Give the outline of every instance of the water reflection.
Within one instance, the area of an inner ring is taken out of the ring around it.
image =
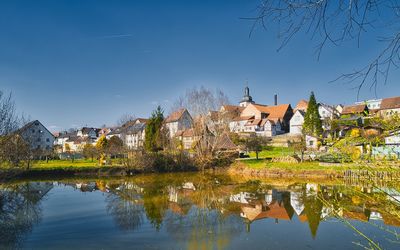
[[[26,234],[30,232],[35,224],[39,223],[41,216],[40,202],[46,195],[50,191],[53,186],[51,183],[25,183],[21,184],[5,185],[0,186],[0,247],[5,249],[18,247]]]
[[[339,182],[326,184],[314,182],[305,183],[292,181],[287,182],[281,181],[234,180],[227,176],[220,175],[186,174],[176,174],[174,175],[158,175],[140,176],[123,180],[67,181],[55,182],[56,186],[67,185],[80,192],[89,193],[103,193],[106,212],[113,220],[120,232],[143,233],[145,225],[150,225],[153,229],[168,238],[172,242],[184,248],[218,249],[235,248],[232,244],[245,235],[252,236],[262,226],[271,234],[275,234],[274,228],[279,227],[286,231],[293,227],[304,225],[308,226],[309,239],[319,240],[319,228],[323,223],[350,231],[349,239],[353,246],[375,248],[399,246],[400,242],[396,227],[400,226],[399,193],[395,183],[357,183]],[[28,182],[20,184],[1,185],[0,218],[1,246],[17,246],[40,220],[41,214],[40,204],[54,185],[47,182]],[[250,246],[259,243],[249,241]],[[294,249],[302,246],[293,246]]]

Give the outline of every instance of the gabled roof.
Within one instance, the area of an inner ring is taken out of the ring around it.
[[[227,134],[224,134],[220,136],[216,139],[216,141],[214,149],[221,150],[236,150],[238,149],[237,145],[235,145]]]
[[[135,134],[139,132],[141,132],[145,129],[146,125],[145,123],[135,123],[137,124],[133,124],[133,125],[128,127],[123,130],[125,131],[121,131],[127,134]]]
[[[49,133],[54,137],[53,133],[51,133],[39,120],[36,120],[32,121],[26,124],[21,128],[17,130],[17,133],[22,133],[29,129],[32,126],[37,123],[41,124],[45,129],[48,133]]]
[[[238,106],[234,105],[222,105],[221,107],[221,111],[224,110],[222,111],[229,112],[241,112],[243,111],[245,107]]]
[[[87,134],[91,131],[94,130],[92,131],[96,132],[95,129],[95,128],[88,127],[84,127],[80,129],[82,132],[82,134]]]
[[[249,104],[252,105],[258,110],[263,113],[267,113],[268,115],[268,119],[272,119],[270,120],[277,119],[283,119],[290,107],[290,104],[284,104],[272,106],[269,106],[257,104]]]
[[[187,113],[187,109],[182,108],[172,113],[165,119],[165,123],[169,123],[178,121],[183,115],[186,111]]]
[[[356,114],[363,113],[367,108],[368,107],[364,104],[360,104],[358,105],[352,105],[346,106],[343,108],[342,115],[349,114]]]
[[[240,117],[236,117],[232,120],[235,121],[243,121],[247,120],[254,119],[254,116],[238,116]]]
[[[308,106],[308,101],[307,101],[303,99],[301,99],[297,104],[295,108],[295,110],[303,110],[303,111],[307,110]]]
[[[400,108],[400,97],[392,97],[388,98],[384,98],[381,103],[380,108],[381,109],[395,109]]]

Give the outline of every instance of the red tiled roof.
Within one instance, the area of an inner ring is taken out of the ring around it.
[[[308,101],[307,101],[303,99],[301,99],[297,104],[295,108],[297,110],[303,110],[303,111],[307,110],[308,106]]]
[[[392,97],[390,98],[384,98],[381,103],[380,109],[395,109],[400,108],[400,97]]]
[[[244,107],[233,105],[222,105],[224,106],[220,107],[224,109],[224,111],[229,112],[242,112],[244,109]]]
[[[242,116],[240,117],[241,116],[234,118],[233,121],[243,121],[247,120],[254,119],[254,116]]]
[[[185,111],[187,111],[187,110],[183,108],[181,109],[180,109],[172,113],[166,118],[165,123],[175,122],[179,120],[181,118]]]
[[[366,105],[364,104],[358,104],[360,105],[355,105],[345,106],[343,109],[342,113],[343,115],[348,114],[350,114],[363,113],[366,108]]]
[[[261,112],[269,114],[268,117],[268,119],[275,119],[280,118],[278,119],[283,119],[286,113],[289,109],[290,108],[290,104],[284,104],[273,106],[268,106],[257,104],[252,104],[255,108]]]

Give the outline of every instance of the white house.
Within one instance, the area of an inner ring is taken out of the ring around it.
[[[128,149],[132,149],[136,150],[141,148],[144,146],[145,136],[145,132],[146,122],[140,121],[142,120],[137,119],[134,124],[128,127],[125,131],[124,142]]]
[[[302,129],[304,122],[305,111],[303,110],[298,109],[294,114],[291,119],[290,122],[290,134],[295,135],[301,135],[302,133]]]
[[[393,145],[395,144],[400,145],[400,131],[395,131],[397,132],[392,133],[389,135],[385,137],[385,144],[388,145]]]
[[[318,143],[319,139],[316,137],[308,135],[307,134],[305,139],[306,141],[306,145],[307,149],[314,149],[314,150],[318,149]]]
[[[177,132],[177,131],[184,130],[191,128],[193,124],[193,120],[187,109],[178,109],[180,110],[174,112],[168,116],[165,120],[165,125],[168,130],[170,138],[174,137]]]
[[[318,106],[318,111],[321,118],[322,119],[333,119],[339,117],[339,113],[336,109],[336,108],[329,105],[323,103],[319,103]]]
[[[53,134],[40,122],[37,120],[30,122],[21,128],[18,132],[24,139],[30,145],[31,149],[47,150],[51,150],[53,147],[54,142],[55,138]]]
[[[86,138],[93,139],[93,140],[97,138],[97,133],[95,128],[84,127],[82,128],[77,131],[77,135],[78,137],[82,137]]]
[[[379,113],[382,117],[389,117],[396,114],[399,115],[400,115],[400,97],[392,97],[390,98],[385,98],[382,100],[380,108]]]
[[[271,120],[267,118],[259,119],[255,119],[254,116],[241,116],[243,117],[238,117],[228,124],[231,132],[240,133],[255,133],[260,136],[269,137],[275,136],[275,135],[284,133],[280,120]]]
[[[382,99],[369,99],[371,100],[360,101],[362,102],[357,102],[354,104],[358,105],[362,105],[361,104],[367,105],[368,109],[371,110],[379,110],[381,107]]]

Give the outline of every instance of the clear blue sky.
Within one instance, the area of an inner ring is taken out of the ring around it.
[[[253,99],[258,103],[272,104],[274,92],[279,94],[279,102],[295,105],[300,98],[308,99],[310,90],[314,90],[318,100],[331,104],[355,102],[357,92],[349,86],[338,83],[328,83],[339,75],[362,65],[376,54],[379,45],[366,38],[360,49],[352,42],[341,48],[327,46],[318,62],[314,54],[316,43],[305,35],[298,36],[281,51],[277,52],[280,42],[275,33],[258,29],[250,39],[248,36],[252,23],[241,18],[255,15],[254,10],[259,1],[246,0],[182,1],[103,1],[99,0],[85,1],[63,0],[51,1],[25,1],[12,0],[0,2],[0,90],[12,91],[19,111],[41,121],[52,130],[86,125],[97,126],[104,124],[114,124],[123,113],[130,113],[147,118],[158,103],[168,110],[171,103],[188,88],[203,85],[210,88],[219,88],[228,94],[233,103],[240,101],[247,78]],[[399,95],[398,72],[393,71],[387,85],[378,89],[378,97]],[[361,93],[362,98],[374,97],[374,93],[366,89]]]

